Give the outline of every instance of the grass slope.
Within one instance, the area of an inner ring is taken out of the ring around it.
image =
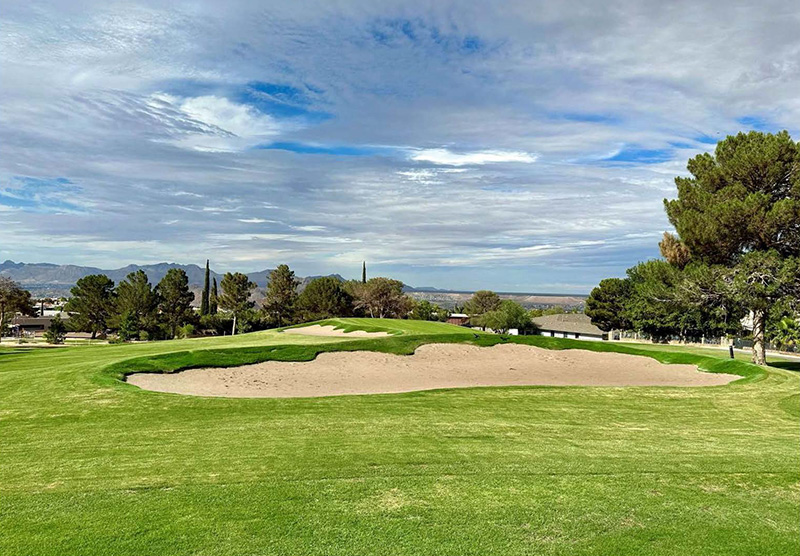
[[[216,555],[261,554],[722,554],[741,555],[796,554],[800,549],[800,426],[800,377],[789,367],[765,372],[743,362],[722,359],[723,352],[584,342],[535,337],[506,339],[555,349],[574,348],[644,353],[663,361],[695,363],[710,371],[736,372],[746,378],[727,386],[708,388],[483,388],[384,395],[282,400],[203,398],[146,392],[117,380],[131,370],[169,371],[208,364],[233,365],[269,359],[309,359],[325,349],[371,349],[404,354],[429,341],[468,341],[487,346],[505,339],[443,324],[406,321],[341,319],[328,323],[348,329],[387,330],[391,338],[359,340],[291,335],[270,331],[240,336],[141,344],[0,352],[0,548],[1,554],[193,554]]]

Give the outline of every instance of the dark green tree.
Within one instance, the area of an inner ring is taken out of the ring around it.
[[[450,312],[446,309],[423,299],[413,303],[413,307],[408,316],[409,319],[417,320],[438,321],[446,321],[449,316]]]
[[[770,307],[797,289],[800,276],[788,277],[782,269],[785,263],[790,269],[796,264],[790,260],[800,257],[800,146],[784,131],[776,134],[753,132],[730,136],[718,144],[714,154],[705,153],[692,158],[687,165],[691,177],[677,177],[678,199],[665,200],[665,209],[678,234],[677,240],[686,248],[686,256],[697,263],[708,266],[720,265],[730,270],[725,280],[735,298],[749,307],[753,314],[753,362],[765,365],[765,326]],[[762,263],[770,265],[766,273],[758,266]],[[772,280],[788,280],[788,283],[774,284]]]
[[[194,320],[194,312],[191,305],[194,300],[194,295],[189,288],[188,277],[183,269],[171,268],[156,287],[156,293],[159,299],[159,309],[161,317],[167,327],[170,338],[175,338],[179,328],[185,324]]]
[[[354,294],[356,307],[373,318],[405,318],[413,307],[413,300],[403,293],[404,284],[400,281],[383,277],[370,278],[366,283],[357,283],[350,286]]]
[[[477,324],[485,328],[489,328],[500,334],[505,334],[511,329],[516,329],[523,330],[529,327],[531,324],[530,316],[523,306],[513,300],[502,300],[496,309],[488,311],[477,317]]]
[[[11,318],[18,312],[27,315],[35,315],[35,308],[29,292],[21,287],[14,281],[7,277],[0,276],[0,339],[5,331],[7,321]]]
[[[236,333],[237,325],[237,321],[245,311],[252,309],[254,303],[249,300],[251,292],[257,286],[246,275],[238,272],[236,273],[226,273],[223,277],[221,282],[222,294],[219,298],[219,306],[233,315],[232,334]]]
[[[270,273],[263,309],[272,322],[279,327],[283,326],[288,323],[295,310],[295,303],[297,299],[297,288],[300,281],[296,279],[295,274],[287,265],[282,264]]]
[[[122,327],[123,316],[127,315],[128,321],[126,325],[129,329],[130,338],[137,336],[141,330],[154,330],[157,323],[158,298],[145,272],[140,269],[127,275],[125,279],[118,284],[116,290],[116,310],[119,327]]]
[[[49,328],[44,333],[44,337],[47,342],[51,344],[61,344],[65,343],[67,328],[60,315],[56,315],[51,321]]]
[[[585,313],[597,327],[604,331],[629,329],[631,326],[629,321],[626,317],[626,305],[630,300],[632,294],[629,279],[610,278],[602,280],[597,287],[593,289],[586,303]]]
[[[104,334],[115,311],[114,282],[105,275],[88,275],[78,280],[76,286],[71,289],[71,297],[65,308],[71,315],[69,320],[70,328],[78,331],[91,332],[91,338],[95,339],[98,333]]]
[[[203,316],[210,314],[210,273],[209,260],[207,259],[205,268],[204,279],[204,283],[202,292],[201,297],[201,302],[200,315]]]
[[[339,279],[332,277],[321,277],[311,281],[298,297],[296,305],[301,314],[304,321],[309,321],[337,317],[344,317],[353,315],[353,298]]]
[[[414,301],[413,308],[409,314],[409,319],[416,320],[422,320],[426,321],[437,320],[436,315],[436,306],[429,301],[422,299],[424,300]]]
[[[209,298],[209,314],[213,315],[217,314],[218,310],[218,291],[216,278],[214,276],[213,281],[212,289]]]
[[[120,315],[118,329],[117,331],[119,340],[126,342],[139,337],[141,328],[139,324],[139,320],[133,312],[126,310]]]
[[[471,298],[466,303],[464,309],[466,313],[472,316],[478,316],[490,311],[498,309],[501,302],[500,298],[495,292],[488,290],[480,290],[475,292]]]
[[[367,280],[366,263],[364,260],[362,263],[362,275],[361,280],[363,284],[366,284]]]

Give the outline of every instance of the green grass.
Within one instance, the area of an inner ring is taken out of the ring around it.
[[[743,361],[725,360],[725,351],[571,341],[543,337],[501,338],[443,324],[406,321],[341,319],[329,323],[347,329],[386,330],[391,338],[359,340],[291,335],[270,331],[231,337],[148,343],[0,351],[0,554],[224,555],[497,554],[714,554],[747,555],[798,554],[800,548],[800,376],[789,362],[766,372]],[[235,399],[191,397],[142,391],[117,379],[133,370],[170,371],[195,366],[240,364],[269,359],[304,360],[331,349],[370,349],[402,354],[430,341],[474,342],[482,346],[509,340],[555,349],[581,348],[649,355],[665,362],[694,363],[709,371],[735,372],[744,378],[727,386],[707,388],[482,388],[385,395],[298,399]]]

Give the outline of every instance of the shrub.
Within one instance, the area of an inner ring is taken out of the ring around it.
[[[44,337],[49,344],[63,344],[66,337],[66,325],[58,314],[52,319],[49,329],[44,332]]]
[[[182,338],[189,338],[193,336],[195,332],[195,327],[191,324],[186,324],[178,329],[177,337]]]

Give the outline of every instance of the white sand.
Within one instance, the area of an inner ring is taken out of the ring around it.
[[[536,385],[565,386],[706,386],[723,385],[740,377],[736,375],[703,373],[691,365],[664,365],[648,357],[577,350],[554,351],[516,344],[505,344],[484,348],[463,344],[429,344],[419,347],[413,356],[402,356],[365,351],[323,353],[311,362],[268,362],[224,369],[195,369],[172,374],[135,373],[128,377],[128,382],[148,390],[203,396],[240,397],[314,397],[353,394],[394,393],[445,388],[485,386]]]
[[[330,325],[312,325],[304,327],[287,329],[282,332],[286,334],[294,334],[312,336],[341,337],[355,337],[359,338],[370,337],[386,337],[391,335],[386,332],[368,332],[359,330],[347,332]]]

